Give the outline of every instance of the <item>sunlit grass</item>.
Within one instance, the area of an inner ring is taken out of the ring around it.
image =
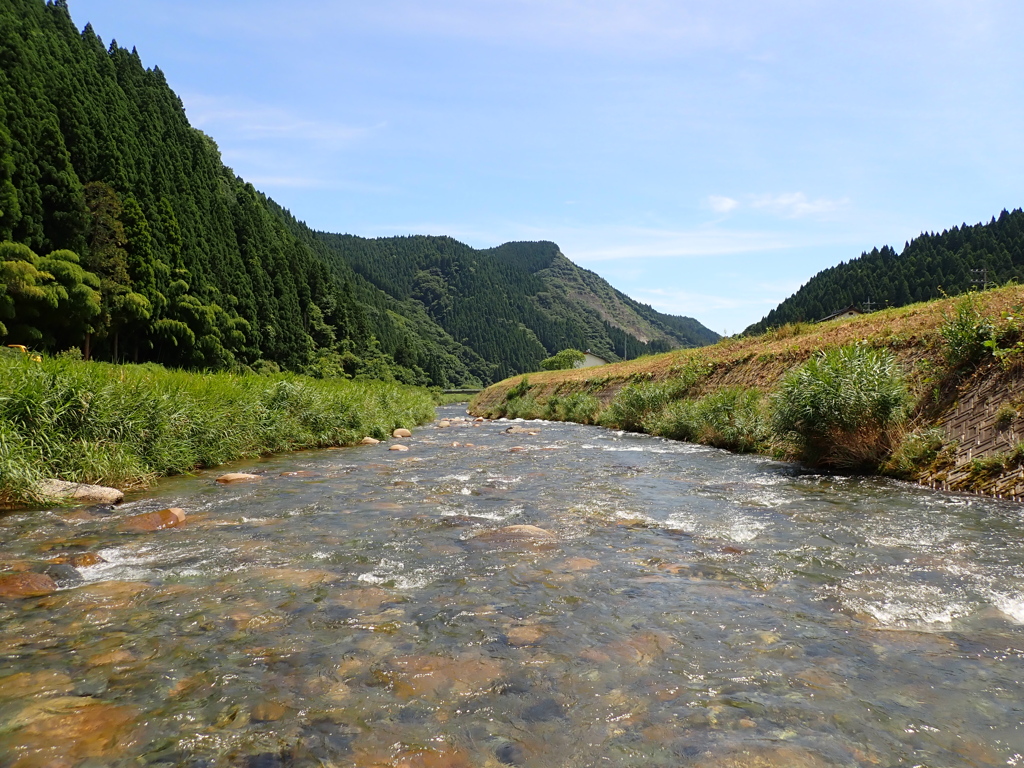
[[[168,370],[156,365],[120,366],[56,358],[37,363],[25,357],[1,356],[0,361],[0,504],[31,501],[33,484],[44,476],[128,488],[146,485],[156,477],[275,452],[350,444],[366,436],[385,438],[398,426],[408,427],[433,419],[433,402],[429,392],[389,382],[310,379],[292,375],[199,374]]]

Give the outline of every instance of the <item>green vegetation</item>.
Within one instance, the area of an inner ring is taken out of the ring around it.
[[[943,344],[942,351],[946,362],[954,369],[978,363],[986,351],[986,342],[994,336],[995,327],[990,318],[982,314],[978,307],[975,294],[969,293],[957,301],[952,315],[944,314],[940,333]]]
[[[694,320],[664,316],[619,294],[598,277],[572,265],[553,243],[514,243],[481,252],[448,238],[394,238],[377,240],[314,232],[225,167],[214,139],[189,125],[183,106],[158,68],[145,68],[137,51],[102,41],[90,26],[77,30],[65,0],[12,0],[0,9],[0,243],[0,340],[51,353],[78,346],[88,359],[157,363],[198,370],[263,371],[286,370],[320,378],[353,377],[392,379],[411,384],[466,388],[535,368],[553,352],[568,347],[593,348],[614,359],[714,341],[716,336]]]
[[[765,397],[759,390],[740,387],[728,387],[696,399],[677,400],[666,405],[649,423],[651,433],[668,438],[709,445],[738,452],[764,451],[769,448],[771,435],[768,423]]]
[[[473,357],[459,351],[475,375],[486,382],[541,368],[541,361],[561,349],[587,349],[609,360],[629,359],[682,346],[699,346],[715,342],[719,336],[694,320],[662,314],[623,295],[598,276],[571,263],[552,242],[515,242],[479,251],[448,237],[417,236],[373,239],[319,232],[312,246],[324,261],[343,274],[348,268],[391,297],[408,313],[417,313],[470,351]]]
[[[769,329],[803,321],[815,322],[834,312],[851,305],[865,306],[869,300],[877,307],[896,307],[962,293],[984,280],[990,285],[1002,285],[1012,281],[1024,282],[1024,211],[1017,209],[1011,212],[1004,211],[987,223],[953,228],[940,234],[926,233],[907,243],[899,255],[888,245],[818,273],[762,320],[746,329],[747,334],[762,333]]]
[[[876,470],[899,441],[899,433],[911,406],[911,396],[898,363],[890,352],[856,344],[821,352],[785,376],[772,400],[771,418],[773,429],[777,436],[792,443],[798,458],[813,465],[863,470]]]
[[[584,362],[586,358],[584,353],[575,349],[564,349],[552,356],[540,362],[540,368],[544,370],[563,370],[572,369],[577,367]]]
[[[544,418],[551,420],[574,422],[584,424],[596,424],[598,416],[601,410],[601,403],[596,397],[582,392],[578,392],[563,397],[556,395],[549,398],[545,405]]]
[[[30,501],[34,483],[44,476],[124,487],[143,486],[154,478],[273,452],[348,444],[368,435],[383,439],[399,426],[410,427],[434,418],[433,404],[429,392],[389,382],[336,380],[322,381],[292,374],[270,375],[198,374],[167,370],[155,364],[121,366],[77,360],[70,354],[36,363],[21,353],[0,355],[0,504]]]

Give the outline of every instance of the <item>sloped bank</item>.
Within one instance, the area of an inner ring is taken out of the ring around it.
[[[664,385],[670,401],[696,401],[717,393],[747,391],[762,395],[767,405],[788,373],[827,351],[857,345],[891,354],[903,373],[911,403],[888,462],[874,470],[949,490],[965,490],[1018,499],[1024,496],[1024,306],[1024,287],[1011,287],[883,311],[843,321],[788,325],[756,337],[727,339],[714,346],[673,352],[595,368],[535,373],[514,377],[490,386],[469,403],[473,415],[541,417],[602,424],[639,431],[651,431],[651,420],[625,424],[619,402],[642,399],[645,384]],[[770,434],[758,442],[755,450],[794,458],[790,445]]]

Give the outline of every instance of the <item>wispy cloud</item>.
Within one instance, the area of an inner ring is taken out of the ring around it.
[[[756,209],[765,210],[773,214],[787,218],[800,218],[825,214],[835,212],[849,203],[848,199],[834,200],[822,198],[811,200],[802,192],[758,195],[752,197],[751,206]]]
[[[825,198],[811,199],[803,192],[747,195],[741,199],[717,194],[707,196],[704,204],[716,214],[725,215],[744,208],[762,211],[778,217],[792,219],[821,216],[839,211],[850,203],[848,199],[829,199]]]
[[[680,290],[652,289],[635,289],[630,293],[636,300],[649,304],[656,309],[669,314],[686,315],[701,315],[732,311],[743,311],[746,315],[753,311],[758,313],[775,307],[779,301],[779,293],[740,297],[732,295],[720,295]]]
[[[729,197],[718,195],[710,195],[707,200],[707,204],[715,213],[722,214],[726,214],[736,209],[740,205],[739,201]]]
[[[753,231],[733,231],[722,229],[665,230],[645,228],[619,228],[612,231],[604,230],[600,243],[593,242],[591,235],[565,232],[563,246],[572,248],[571,258],[579,263],[648,258],[672,258],[717,256],[783,249],[801,245],[791,236],[773,232]]]
[[[215,129],[218,134],[229,134],[241,140],[253,140],[278,139],[292,141],[311,141],[329,145],[348,145],[385,126],[355,126],[334,122],[310,119],[281,108],[269,105],[230,105],[222,98],[196,94],[183,96],[190,121],[194,126],[208,132]]]

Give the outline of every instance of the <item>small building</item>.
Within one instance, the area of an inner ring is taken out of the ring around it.
[[[855,305],[851,305],[823,318],[818,322],[825,322],[833,320],[847,319],[861,315],[866,313],[862,309]]]
[[[584,361],[575,367],[581,368],[594,367],[609,364],[609,361],[595,355],[588,350],[584,354]]]

